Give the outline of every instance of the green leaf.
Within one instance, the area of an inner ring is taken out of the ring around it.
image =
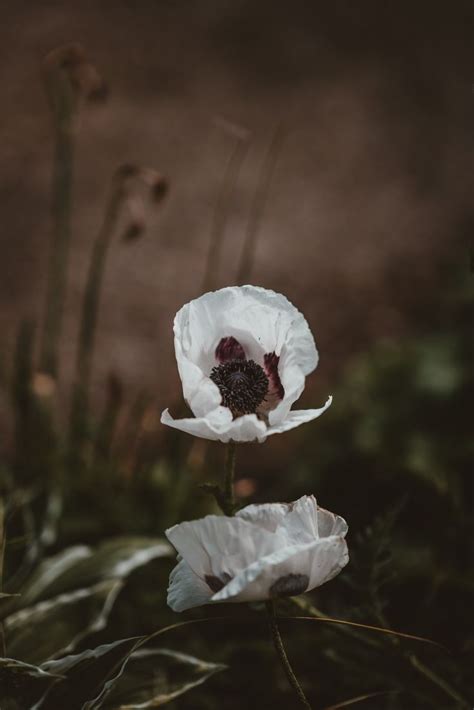
[[[157,557],[170,556],[175,554],[170,544],[160,538],[144,537],[119,537],[104,542],[95,550],[85,546],[78,546],[67,549],[57,555],[42,562],[25,586],[21,599],[16,608],[23,607],[73,590],[91,586],[101,581],[109,579],[122,579],[128,576],[134,569],[147,563]]]
[[[225,665],[206,662],[191,656],[167,649],[140,649],[133,653],[112,688],[103,706],[105,710],[133,710],[139,708],[155,708],[163,705],[205,682],[209,678],[216,673],[226,669]]]
[[[0,676],[1,706],[2,710],[26,710],[33,707],[40,700],[51,685],[58,681],[57,676],[39,668],[11,658],[0,658]]]
[[[78,545],[66,549],[55,555],[44,560],[36,569],[27,581],[22,590],[22,595],[16,607],[24,607],[38,601],[56,595],[49,593],[50,588],[54,586],[56,580],[61,578],[68,570],[76,565],[80,561],[88,557],[92,554],[92,550],[88,546],[82,545]],[[83,583],[81,587],[88,586]]]
[[[63,680],[52,687],[39,707],[43,710],[93,710],[100,707],[102,699],[114,682],[116,677],[122,673],[124,665],[137,646],[144,637],[135,637],[121,640],[90,649],[78,654],[68,656],[42,664],[42,669],[49,673],[65,676]]]
[[[72,652],[79,641],[92,632],[98,631],[105,627],[109,613],[122,586],[120,580],[108,580],[92,587],[71,592],[20,610],[7,617],[4,622],[7,647],[11,655],[30,663],[41,663],[59,655]]]

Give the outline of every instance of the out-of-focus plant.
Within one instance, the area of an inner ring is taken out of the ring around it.
[[[115,172],[103,223],[94,245],[86,284],[78,344],[70,421],[66,426],[57,406],[59,375],[59,349],[70,245],[75,121],[79,105],[85,99],[104,97],[104,83],[80,46],[72,44],[50,53],[44,63],[45,84],[54,119],[55,147],[53,190],[53,234],[44,321],[38,365],[35,354],[36,329],[31,321],[24,321],[19,329],[11,377],[2,371],[3,380],[9,388],[14,416],[14,434],[10,456],[0,468],[0,693],[2,710],[90,710],[101,707],[155,707],[169,702],[204,681],[225,666],[201,661],[191,655],[147,645],[146,634],[90,646],[93,637],[106,632],[109,617],[129,575],[156,559],[169,557],[173,550],[164,539],[147,536],[105,538],[95,548],[81,543],[64,548],[63,533],[69,534],[71,509],[80,509],[80,526],[69,535],[74,539],[99,537],[84,526],[85,510],[79,494],[97,473],[95,492],[109,502],[108,509],[116,507],[111,488],[121,480],[116,476],[121,464],[114,458],[115,481],[104,478],[112,459],[111,449],[122,399],[120,382],[112,374],[108,383],[108,395],[102,417],[95,423],[89,409],[90,381],[101,288],[109,247],[114,236],[122,228],[124,242],[131,243],[145,230],[145,199],[148,194],[156,204],[166,194],[167,182],[155,170],[125,164]],[[115,526],[119,532],[128,528],[126,519]],[[124,512],[116,508],[117,520]],[[59,551],[50,552],[54,544]]]

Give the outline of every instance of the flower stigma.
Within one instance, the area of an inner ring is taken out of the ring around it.
[[[222,404],[230,409],[233,415],[234,419],[242,415],[255,413],[258,407],[266,397],[269,387],[269,380],[262,367],[252,360],[233,359],[213,368],[209,376],[212,381],[217,385],[222,396]]]

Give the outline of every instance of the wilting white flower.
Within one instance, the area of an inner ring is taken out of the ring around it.
[[[344,519],[317,506],[314,496],[304,496],[294,503],[250,505],[242,509],[233,517],[209,515],[199,520],[178,524],[166,531],[166,535],[178,552],[178,565],[171,571],[168,593],[168,605],[177,612],[208,603],[256,601],[301,594],[323,584],[334,577],[348,562],[347,544],[344,538],[348,528]]]
[[[182,307],[174,319],[175,352],[184,396],[195,417],[174,420],[166,409],[161,420],[165,424],[206,439],[226,441],[264,441],[267,435],[284,432],[320,416],[331,403],[331,396],[324,406],[318,409],[290,411],[293,404],[300,396],[304,388],[305,377],[317,367],[318,355],[313,337],[304,316],[282,295],[258,286],[229,287],[208,293]]]

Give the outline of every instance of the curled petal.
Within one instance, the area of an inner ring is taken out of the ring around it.
[[[267,436],[278,433],[282,433],[297,427],[304,423],[308,422],[320,416],[328,409],[332,402],[332,395],[327,400],[324,406],[318,409],[300,410],[295,410],[289,411],[285,419],[279,423],[271,424],[271,416],[274,412],[270,412],[270,425],[266,432]]]

